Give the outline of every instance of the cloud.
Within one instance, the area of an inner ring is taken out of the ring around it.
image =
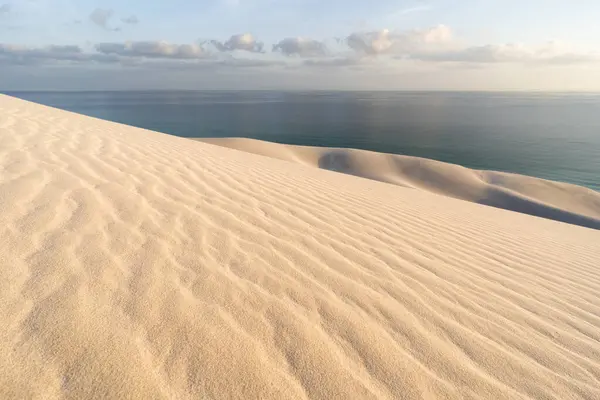
[[[287,56],[314,57],[320,57],[327,54],[326,46],[321,42],[315,40],[304,38],[285,38],[273,46],[273,52],[279,52]]]
[[[285,38],[275,44],[270,52],[263,51],[263,45],[250,34],[234,35],[227,42],[207,41],[220,51],[209,51],[201,44],[175,44],[162,41],[140,41],[96,43],[92,51],[85,51],[78,46],[25,47],[0,43],[0,64],[22,65],[48,63],[80,65],[93,64],[145,65],[149,68],[157,68],[161,65],[168,65],[175,68],[228,67],[257,67],[286,66],[293,69],[315,67],[346,69],[384,69],[410,65],[421,68],[482,68],[494,64],[533,65],[541,66],[587,64],[600,63],[600,54],[576,49],[564,43],[552,42],[536,47],[514,44],[475,46],[465,46],[455,39],[450,29],[443,25],[429,29],[395,32],[384,30],[351,34],[332,48],[327,48],[323,42],[305,38]]]
[[[359,55],[372,57],[382,55],[387,55],[397,59],[410,59],[430,62],[449,63],[491,64],[495,63],[548,64],[566,64],[587,63],[600,61],[600,55],[583,51],[577,51],[564,44],[557,42],[551,42],[541,47],[534,48],[519,44],[494,44],[479,46],[464,46],[455,38],[451,29],[444,25],[439,25],[428,29],[394,32],[385,29],[377,31],[352,33],[344,41],[349,47]]]
[[[83,53],[80,47],[71,45],[63,46],[54,45],[40,48],[31,48],[23,46],[3,44],[0,44],[0,57],[6,59],[10,57],[14,59],[20,58],[25,59],[43,58],[54,59],[74,59]]]
[[[89,19],[95,24],[105,29],[109,29],[108,24],[109,20],[113,17],[115,11],[108,9],[103,9],[97,8],[90,14]]]
[[[122,22],[126,24],[134,25],[139,23],[139,19],[134,15],[129,16],[129,17],[121,19]]]
[[[555,42],[551,42],[541,47],[535,48],[531,48],[521,44],[487,45],[454,49],[446,51],[412,54],[411,58],[424,61],[468,63],[481,64],[504,63],[539,64],[575,64],[596,62],[600,61],[600,55],[595,53],[570,49],[566,46]]]
[[[162,41],[144,41],[140,42],[110,43],[99,43],[94,47],[99,53],[113,55],[128,57],[138,57],[160,59],[172,59],[187,60],[204,58],[206,54],[205,50],[200,45],[194,44],[172,44]]]
[[[12,5],[10,4],[3,4],[1,5],[0,6],[0,15],[7,14],[12,10]]]
[[[378,31],[351,33],[345,40],[346,44],[353,50],[359,53],[372,56],[382,54],[399,54],[408,53],[416,51],[422,51],[428,48],[434,48],[450,44],[454,40],[452,30],[443,24],[435,27],[422,30],[415,30],[403,32],[393,32],[386,29]]]
[[[389,50],[393,44],[393,41],[390,37],[390,33],[387,29],[376,32],[353,33],[347,37],[346,41],[349,47],[355,51],[371,55],[381,54]]]
[[[76,63],[87,62],[117,62],[118,59],[100,54],[84,53],[79,46],[69,45],[54,45],[36,48],[14,45],[4,44],[0,43],[0,64],[19,65],[23,65],[58,62]]]
[[[250,52],[254,52],[259,53],[263,51],[263,43],[259,42],[250,34],[246,33],[247,34],[240,34],[234,35],[227,41],[223,43],[215,40],[210,41],[218,50],[223,52],[228,51],[242,50]]]
[[[280,60],[262,59],[248,59],[238,58],[228,55],[224,57],[215,57],[219,55],[207,53],[199,44],[172,44],[160,41],[150,42],[100,43],[95,46],[96,52],[85,52],[78,46],[50,46],[34,48],[14,45],[0,44],[0,65],[28,65],[49,64],[66,65],[107,64],[143,67],[147,69],[164,69],[191,70],[227,68],[265,68],[275,66],[285,66],[284,62]]]

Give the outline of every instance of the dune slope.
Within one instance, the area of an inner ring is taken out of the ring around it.
[[[600,232],[414,190],[102,121],[0,95],[0,399],[345,399],[600,399]]]
[[[406,187],[418,189],[477,203],[600,230],[600,193],[580,186],[509,173],[473,170],[456,165],[417,157],[388,154],[352,149],[298,146],[267,142],[244,138],[204,138],[195,140],[293,162]]]

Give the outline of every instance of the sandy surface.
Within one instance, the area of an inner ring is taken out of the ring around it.
[[[383,183],[106,122],[0,96],[0,398],[5,399],[239,399],[421,399],[599,399],[600,391],[600,235],[598,231]]]
[[[287,145],[243,138],[211,138],[194,140],[297,163],[430,192],[477,203],[596,229],[600,229],[600,192],[579,186],[520,175],[500,172],[471,170],[460,166],[423,158],[379,153],[361,150]]]

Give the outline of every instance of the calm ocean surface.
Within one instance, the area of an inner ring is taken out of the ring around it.
[[[185,137],[247,137],[284,143],[317,146],[346,147],[425,157],[458,164],[471,168],[513,172],[582,185],[600,191],[600,94],[541,94],[353,92],[178,92],[34,92],[6,93],[28,100],[100,118]]]

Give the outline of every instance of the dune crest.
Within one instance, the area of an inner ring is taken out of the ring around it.
[[[0,398],[5,399],[454,399],[600,399],[600,232],[388,184],[322,170],[69,113],[0,95]]]
[[[195,140],[252,153],[388,183],[427,191],[472,202],[591,228],[600,229],[600,193],[587,188],[566,183],[550,181],[532,177],[501,172],[472,170],[461,166],[417,157],[380,153],[355,149],[332,148],[288,145],[243,138],[203,138]]]

